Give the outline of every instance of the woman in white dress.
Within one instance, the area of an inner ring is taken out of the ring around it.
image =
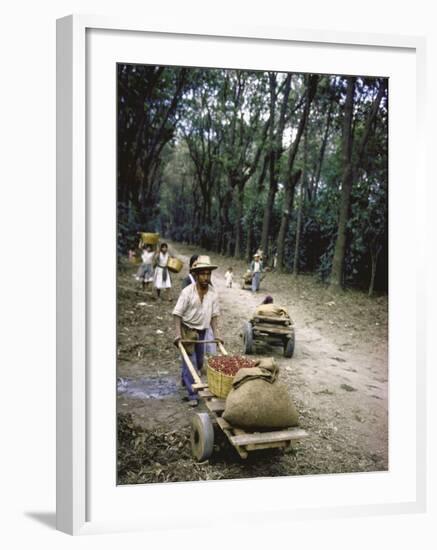
[[[153,282],[159,299],[162,289],[167,289],[168,294],[171,286],[170,272],[167,267],[168,261],[169,259],[168,246],[166,243],[162,243],[159,251],[155,257],[155,268]],[[171,301],[171,297],[169,295],[169,301]]]

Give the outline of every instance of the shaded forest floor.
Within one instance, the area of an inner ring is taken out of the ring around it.
[[[134,278],[136,267],[126,262],[121,264],[118,275],[117,409],[118,413],[118,483],[148,483],[170,481],[204,480],[326,473],[380,471],[388,469],[388,301],[386,296],[369,299],[365,294],[355,291],[333,294],[313,277],[304,275],[293,278],[290,274],[267,273],[257,294],[241,288],[242,275],[248,267],[245,262],[227,258],[180,244],[170,243],[170,252],[184,261],[184,269],[177,275],[172,274],[172,293],[174,301],[158,300],[145,292]],[[310,436],[294,446],[291,451],[261,451],[249,453],[249,458],[243,462],[221,434],[216,438],[214,455],[207,461],[198,464],[191,454],[189,438],[191,414],[204,410],[202,404],[193,411],[183,399],[185,393],[180,386],[180,355],[172,343],[174,336],[172,310],[180,291],[182,278],[187,274],[188,259],[192,253],[207,253],[219,268],[213,272],[212,280],[220,296],[222,333],[228,353],[242,354],[241,328],[265,296],[270,293],[276,303],[286,307],[295,323],[296,345],[293,358],[283,358],[282,348],[265,346],[256,350],[256,355],[273,356],[280,368],[280,379],[287,384],[300,415],[300,425]],[[230,289],[225,287],[224,274],[229,265],[234,269],[234,286]]]

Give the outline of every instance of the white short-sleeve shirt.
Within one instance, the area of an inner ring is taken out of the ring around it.
[[[261,263],[258,261],[254,260],[253,263],[253,272],[255,272],[256,273],[261,271]]]
[[[204,296],[202,303],[198,293],[196,284],[191,284],[182,290],[172,314],[181,317],[183,322],[187,327],[198,330],[206,329],[210,326],[212,318],[219,316],[219,307],[218,296],[215,290],[210,285],[207,292]]]
[[[142,262],[146,264],[152,264],[155,253],[154,251],[148,252],[150,251],[144,250],[142,254]]]

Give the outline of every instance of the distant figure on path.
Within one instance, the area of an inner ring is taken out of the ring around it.
[[[260,253],[255,253],[252,261],[250,265],[250,269],[252,277],[252,292],[258,292],[260,285],[260,277],[263,270],[263,264],[260,258]]]
[[[229,267],[225,274],[226,285],[227,286],[225,287],[232,288],[233,276],[233,268],[231,267]]]
[[[159,252],[155,256],[155,269],[153,282],[157,293],[157,297],[160,298],[161,294],[161,290],[165,290],[169,294],[171,287],[171,283],[170,274],[167,266],[169,258],[168,247],[167,243],[161,243]],[[170,302],[172,300],[170,294],[168,298]]]

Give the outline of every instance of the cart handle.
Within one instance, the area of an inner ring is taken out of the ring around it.
[[[180,340],[178,343],[178,347],[189,370],[193,378],[195,384],[199,384],[202,385],[202,382],[198,374],[187,353],[183,345]]]
[[[210,340],[198,340],[180,339],[178,345],[188,343],[198,344],[201,343],[216,343],[218,346],[222,355],[228,355],[228,353],[221,342],[220,341],[216,339]]]

